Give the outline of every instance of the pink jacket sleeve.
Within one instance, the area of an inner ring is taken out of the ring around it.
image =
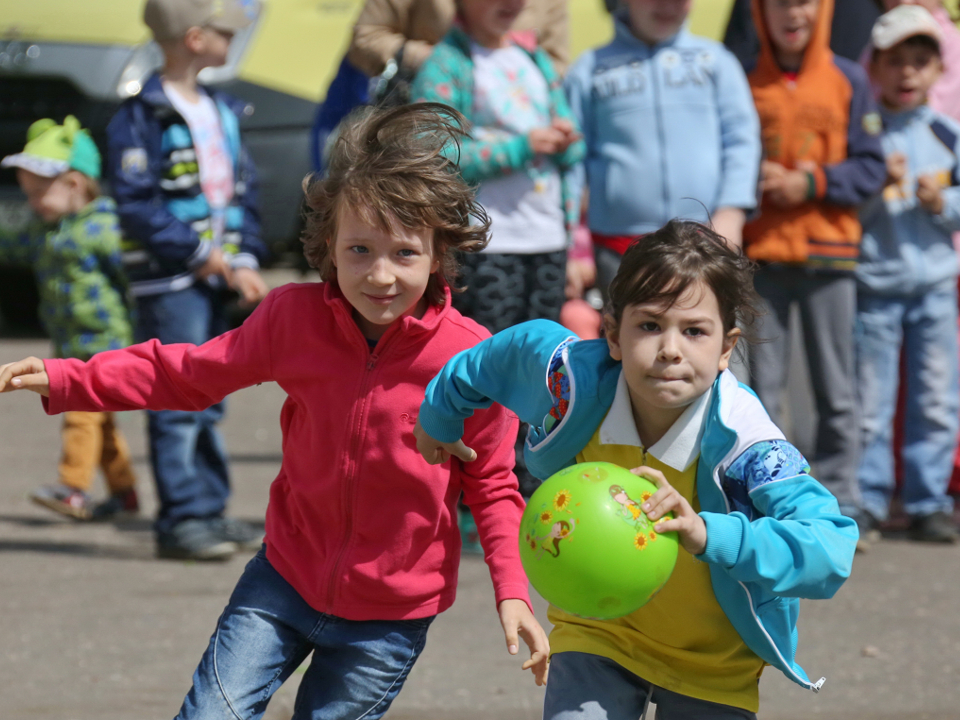
[[[944,8],[940,8],[933,13],[941,29],[941,54],[944,66],[944,72],[931,89],[929,100],[930,106],[935,110],[949,116],[960,123],[960,31],[952,21]]]
[[[470,463],[461,463],[461,477],[465,503],[472,511],[493,583],[497,605],[504,599],[521,599],[531,608],[527,579],[519,558],[519,527],[524,505],[513,470],[515,462],[515,443],[519,426],[517,417],[499,405],[495,404],[485,410],[479,410],[465,423],[464,442],[477,452],[478,459]]]
[[[215,338],[200,346],[185,344],[164,345],[155,340],[117,350],[99,353],[87,362],[71,359],[43,361],[50,380],[50,396],[42,400],[48,414],[72,411],[121,411],[141,409],[200,411],[219,401],[233,391],[271,379],[269,317],[272,298],[268,296],[241,327]]]

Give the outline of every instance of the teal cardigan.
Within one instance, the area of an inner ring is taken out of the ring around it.
[[[416,101],[439,102],[454,108],[472,123],[474,108],[474,65],[470,50],[470,39],[462,29],[454,26],[436,46],[432,53],[419,70],[411,90],[411,97]],[[525,135],[516,135],[506,139],[490,140],[464,139],[459,149],[459,165],[462,177],[472,184],[514,173],[533,161],[535,155]],[[579,198],[575,194],[571,171],[585,156],[585,143],[579,139],[562,153],[551,157],[561,171],[562,185],[562,196],[568,236],[579,221]],[[525,48],[544,77],[548,85],[551,118],[569,120],[573,125],[577,124],[566,98],[561,79],[555,70],[548,54],[539,47],[531,52]],[[451,146],[450,155],[455,158],[458,150]]]

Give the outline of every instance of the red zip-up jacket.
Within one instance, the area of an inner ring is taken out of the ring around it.
[[[352,310],[335,283],[287,285],[271,292],[242,326],[199,346],[184,344],[162,345],[157,340],[97,355],[90,361],[46,360],[51,387],[46,412],[151,409],[202,410],[237,389],[275,380],[288,395],[281,412],[283,460],[271,490],[266,519],[267,557],[274,567],[315,610],[352,620],[391,620],[419,618],[442,612],[454,602],[460,550],[456,503],[461,491],[474,514],[498,601],[513,597],[529,603],[527,580],[520,563],[517,535],[523,504],[512,469],[518,420],[499,405],[477,412],[467,424],[464,441],[478,452],[478,460],[430,466],[418,454],[412,432],[427,383],[451,357],[490,335],[449,306],[429,306],[422,319],[406,317],[390,326],[372,352],[351,315]]]

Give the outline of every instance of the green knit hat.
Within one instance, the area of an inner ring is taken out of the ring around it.
[[[101,172],[101,161],[98,149],[87,131],[82,128],[76,117],[70,115],[65,118],[63,125],[57,125],[54,120],[47,118],[36,121],[28,129],[26,146],[22,152],[3,158],[0,167],[19,167],[44,177],[55,177],[70,169],[76,170],[94,179],[99,179]]]

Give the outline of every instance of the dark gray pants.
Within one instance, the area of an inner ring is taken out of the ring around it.
[[[857,478],[859,427],[855,379],[854,330],[856,306],[856,285],[852,275],[814,271],[804,268],[775,265],[761,267],[755,277],[755,287],[764,301],[766,313],[758,322],[757,331],[759,342],[751,348],[751,384],[776,424],[781,422],[790,356],[789,315],[791,306],[797,303],[800,313],[804,348],[818,417],[815,458],[817,479],[837,497],[842,513],[854,515],[859,505]]]
[[[639,720],[647,717],[647,705],[652,701],[656,706],[655,720],[756,720],[756,714],[747,710],[682,695],[651,684],[607,658],[582,652],[560,652],[552,656],[544,704],[543,720]]]

